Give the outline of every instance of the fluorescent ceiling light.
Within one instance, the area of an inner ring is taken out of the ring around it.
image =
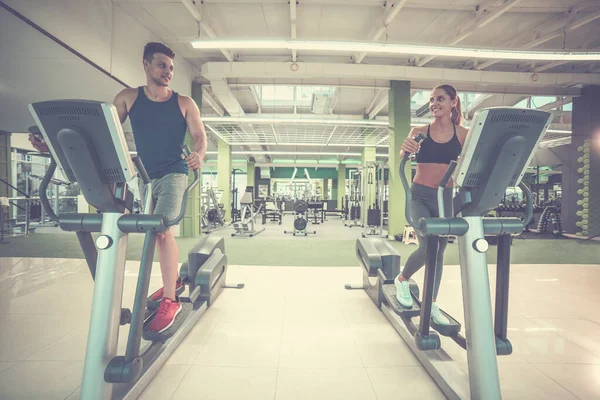
[[[276,49],[295,50],[332,51],[349,52],[353,53],[360,52],[394,54],[410,56],[440,56],[481,59],[529,60],[534,61],[600,61],[600,52],[534,51],[526,51],[491,49],[461,48],[453,47],[407,45],[393,43],[337,41],[280,40],[195,40],[190,43],[196,49]]]
[[[325,156],[333,156],[356,157],[360,157],[362,153],[340,152],[321,152],[315,151],[307,152],[281,151],[277,151],[263,150],[257,151],[250,150],[246,151],[233,151],[230,153],[237,155],[279,155],[302,156],[312,155]],[[378,157],[388,157],[388,155],[386,154],[379,153],[375,155]]]
[[[239,123],[250,124],[254,123],[259,124],[300,123],[307,124],[318,124],[341,125],[363,125],[384,126],[388,126],[388,121],[382,120],[372,120],[330,119],[308,118],[276,118],[242,117],[202,117],[203,122],[210,122],[222,124]]]

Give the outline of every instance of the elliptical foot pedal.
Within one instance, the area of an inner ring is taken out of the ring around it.
[[[162,332],[152,332],[147,330],[148,325],[150,324],[153,318],[147,319],[145,323],[142,336],[144,340],[155,342],[160,342],[164,343],[176,333],[179,328],[183,325],[189,315],[192,311],[192,304],[185,302],[181,302],[182,309],[177,315],[173,323],[169,328]]]
[[[390,305],[397,315],[407,317],[414,317],[420,315],[420,305],[418,301],[416,301],[414,294],[411,289],[411,293],[413,296],[413,307],[409,309],[401,305],[398,301],[396,297],[396,293],[397,289],[394,283],[389,284],[383,284],[381,288],[383,294],[385,298],[387,303]]]
[[[435,323],[432,317],[430,322],[430,326],[443,336],[452,337],[460,332],[461,328],[461,324],[452,317],[452,316],[445,312],[440,308],[442,315],[446,317],[451,323],[447,325],[442,325]]]

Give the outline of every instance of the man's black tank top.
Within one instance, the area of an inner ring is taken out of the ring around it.
[[[178,94],[173,90],[171,98],[163,102],[153,102],[145,94],[143,87],[139,87],[137,98],[129,112],[129,116],[133,130],[137,153],[141,158],[150,178],[155,179],[162,177],[170,173],[188,173],[188,166],[181,157],[182,153],[181,147],[184,143],[187,126],[186,120],[182,114],[178,101]]]
[[[421,143],[420,149],[416,156],[417,163],[431,163],[450,164],[450,161],[457,160],[461,152],[462,147],[456,133],[456,125],[453,124],[454,132],[452,139],[445,143],[438,143],[433,140],[430,135],[430,125],[428,125],[427,136]]]

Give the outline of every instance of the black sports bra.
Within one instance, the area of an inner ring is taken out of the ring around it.
[[[428,125],[427,136],[421,143],[420,149],[416,156],[417,163],[431,163],[450,164],[450,161],[458,159],[462,149],[461,145],[456,134],[456,125],[453,124],[454,132],[452,139],[445,143],[438,143],[433,140],[430,135],[430,125]]]

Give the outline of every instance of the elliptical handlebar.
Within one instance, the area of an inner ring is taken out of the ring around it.
[[[59,217],[54,211],[48,199],[47,194],[47,190],[48,186],[51,181],[57,166],[55,160],[51,156],[51,161],[50,165],[43,178],[39,190],[40,200],[45,211],[53,222],[59,222]]]
[[[411,208],[410,187],[407,178],[405,174],[405,167],[406,163],[409,159],[411,153],[405,152],[399,168],[400,176],[406,195],[405,210],[405,215],[406,219],[412,227],[416,230],[419,228],[417,222],[412,219],[411,214]],[[413,139],[419,144],[426,138],[421,132]]]
[[[188,186],[185,190],[183,196],[180,212],[178,216],[174,220],[165,221],[165,225],[169,227],[175,225],[180,222],[184,215],[186,210],[187,200],[189,192],[195,188],[199,182],[199,174],[198,170],[193,170],[194,176],[194,180]],[[187,157],[192,153],[188,145],[181,146],[184,157]]]
[[[456,169],[457,163],[455,160],[451,160],[449,165],[445,173],[440,182],[439,187],[441,188],[445,188],[452,175],[453,174],[455,169]]]
[[[136,155],[137,156],[132,157],[132,161],[133,161],[140,176],[144,184],[149,184],[151,180],[144,166],[140,156]]]
[[[527,200],[527,209],[525,217],[523,221],[523,227],[525,230],[533,218],[534,210],[534,203],[532,194],[529,188],[522,182],[520,182],[519,186],[523,192]]]
[[[55,213],[46,194],[48,186],[51,181],[56,169],[57,165],[53,157],[51,157],[51,162],[49,167],[45,174],[40,186],[40,200],[46,213],[47,213],[50,219],[56,222],[59,222],[59,216]],[[199,182],[199,174],[198,170],[194,170],[194,180],[188,186],[185,191],[183,196],[181,210],[178,216],[174,220],[165,221],[165,226],[172,226],[181,221],[185,213],[187,202],[188,193],[196,187]],[[133,160],[144,183],[149,183],[150,179],[145,169],[139,156],[134,156]],[[183,145],[182,148],[183,153],[186,157],[190,155],[191,151],[187,145]]]

